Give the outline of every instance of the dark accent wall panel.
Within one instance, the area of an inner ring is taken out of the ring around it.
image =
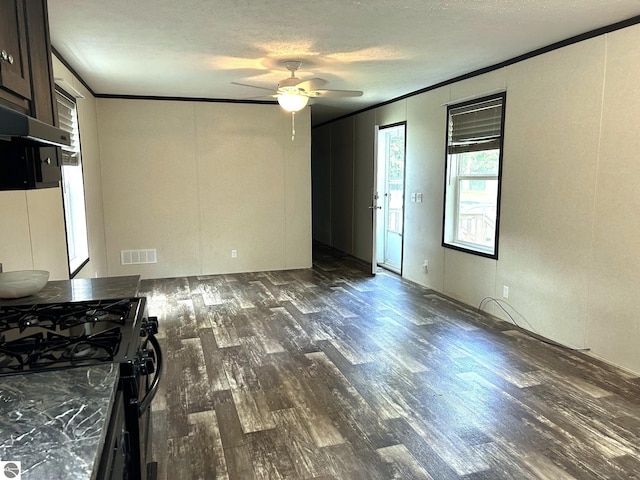
[[[346,253],[353,254],[353,199],[354,177],[354,116],[335,123],[331,125],[331,183],[330,187],[331,197],[331,245],[336,248]]]
[[[312,208],[313,240],[319,242],[329,245],[331,240],[331,129],[329,126],[313,130],[311,149],[312,191]]]

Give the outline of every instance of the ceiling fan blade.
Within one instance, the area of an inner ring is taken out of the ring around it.
[[[363,95],[363,91],[347,90],[313,90],[307,93],[308,96],[315,97],[358,97]]]
[[[231,82],[231,84],[259,89],[264,90],[266,90],[275,93],[275,90],[272,88],[268,88],[254,85],[236,82]]]
[[[317,90],[321,88],[328,83],[326,80],[319,78],[311,78],[313,79],[306,80],[299,83],[296,86],[301,89],[307,91]]]
[[[242,100],[273,100],[277,99],[278,95],[279,94],[273,94],[271,95],[263,95],[252,97],[243,97]]]

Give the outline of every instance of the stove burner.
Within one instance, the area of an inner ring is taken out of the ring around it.
[[[44,368],[57,368],[109,361],[113,361],[119,351],[123,333],[132,329],[132,320],[128,318],[136,300],[125,299],[86,302],[16,306],[0,306],[0,372],[19,372],[40,370]]]
[[[0,306],[0,333],[16,328],[22,333],[31,328],[36,327],[52,331],[65,330],[79,325],[92,324],[103,322],[123,325],[130,312],[131,304],[130,298],[112,301],[108,300],[84,302],[19,306]]]

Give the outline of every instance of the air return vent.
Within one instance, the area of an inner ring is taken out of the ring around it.
[[[157,263],[157,254],[156,249],[146,249],[142,250],[121,250],[121,265],[147,264],[153,264]]]

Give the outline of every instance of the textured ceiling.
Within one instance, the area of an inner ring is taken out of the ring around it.
[[[329,82],[325,88],[364,90],[363,97],[318,100],[311,106],[313,123],[317,124],[515,57],[573,36],[640,15],[640,2],[636,0],[327,0],[320,1],[254,0],[48,0],[52,45],[95,92],[101,94],[238,99],[260,96],[262,91],[230,84],[234,81],[272,88],[289,75],[282,62],[288,59],[302,60],[300,78],[321,77]]]

